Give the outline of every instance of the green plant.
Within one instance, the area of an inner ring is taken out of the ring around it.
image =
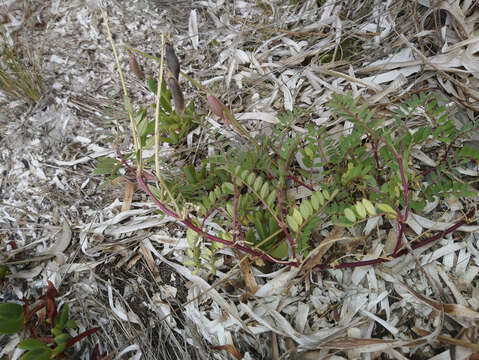
[[[328,135],[326,129],[307,124],[307,134],[301,135],[294,130],[294,123],[301,112],[289,112],[280,117],[280,122],[272,128],[271,137],[254,139],[236,120],[232,112],[209,91],[192,79],[183,74],[192,84],[205,92],[210,110],[247,141],[245,146],[239,146],[221,137],[213,140],[217,151],[202,159],[182,159],[185,164],[178,168],[173,161],[168,164],[169,173],[164,176],[157,165],[154,174],[141,157],[141,149],[136,148],[138,167],[129,165],[125,156],[118,154],[119,160],[132,173],[136,174],[138,185],[158,206],[162,212],[175,218],[187,228],[187,236],[190,247],[188,264],[198,267],[205,265],[214,271],[215,254],[221,246],[228,246],[271,262],[298,267],[320,243],[314,233],[326,226],[355,227],[373,217],[393,218],[398,224],[398,235],[394,251],[377,259],[346,262],[333,259],[317,265],[318,268],[363,266],[383,262],[434,241],[472,219],[475,212],[474,206],[462,219],[444,232],[425,239],[420,237],[411,245],[403,244],[403,238],[410,210],[420,212],[434,196],[444,200],[447,196],[466,197],[477,196],[477,191],[466,179],[462,182],[455,181],[459,166],[464,167],[477,166],[479,155],[475,149],[460,146],[460,141],[466,132],[477,129],[477,124],[471,124],[462,129],[457,129],[444,108],[435,97],[421,94],[399,104],[395,112],[378,114],[367,102],[349,95],[334,95],[329,104],[336,117],[354,124],[349,133],[336,139]],[[427,168],[415,162],[411,152],[424,147],[442,151],[435,167]],[[157,103],[164,99],[167,88],[157,89]],[[304,188],[307,193],[297,200],[294,195],[298,188]],[[426,122],[428,126],[413,126],[418,121]],[[149,185],[156,177],[160,186]],[[367,243],[362,250],[365,255],[370,248]],[[157,140],[160,129],[157,125],[154,132]],[[337,258],[343,259],[345,254],[337,254]],[[214,231],[218,226],[225,231]],[[131,129],[135,138],[137,130]],[[165,110],[165,117],[172,114]]]
[[[263,139],[261,147],[239,149],[226,144],[218,148],[218,155],[209,157],[210,171],[204,171],[204,164],[197,174],[189,164],[184,179],[178,179],[178,200],[193,203],[202,218],[216,212],[215,222],[233,235],[229,238],[222,235],[222,239],[231,244],[243,244],[252,249],[259,243],[270,237],[259,249],[255,249],[256,254],[277,262],[282,258],[288,257],[298,263],[316,246],[312,234],[320,225],[329,222],[341,226],[350,227],[375,216],[384,216],[396,219],[399,224],[399,235],[395,249],[389,258],[404,254],[405,248],[401,240],[410,210],[420,212],[433,196],[444,199],[452,195],[458,197],[477,197],[477,190],[466,182],[455,182],[459,175],[458,167],[471,167],[478,161],[478,151],[467,147],[456,147],[455,143],[478,125],[471,124],[458,130],[448,118],[444,107],[439,106],[435,98],[422,94],[412,98],[400,106],[390,117],[376,116],[375,111],[351,96],[333,96],[330,105],[337,115],[355,124],[350,135],[341,137],[336,143],[324,136],[325,130],[309,126],[307,134],[300,138],[292,132],[292,123],[299,114],[291,113],[281,118],[281,122],[272,129],[273,135],[268,139]],[[431,143],[436,150],[440,148],[443,154],[435,168],[423,169],[413,165],[412,149],[425,147]],[[425,119],[435,119],[429,127],[408,128],[407,120],[418,115],[418,111]],[[299,200],[292,199],[287,195],[295,185],[311,190],[311,195]],[[321,182],[314,182],[313,168],[323,168]],[[208,191],[207,195],[198,196],[196,191],[184,191],[189,186]],[[298,167],[293,157],[300,152],[305,168]],[[384,127],[386,120],[393,123]],[[198,221],[197,226],[204,232]],[[421,245],[420,241],[412,246]]]
[[[178,68],[173,67],[168,72],[168,77],[166,82],[163,78],[156,80],[150,76],[146,80],[148,87],[154,94],[160,94],[158,101],[150,106],[155,112],[155,118],[148,114],[148,107],[139,107],[136,111],[127,100],[125,107],[131,117],[133,126],[137,135],[136,139],[139,149],[146,150],[153,148],[156,142],[160,141],[174,145],[176,145],[184,141],[187,135],[203,121],[203,118],[196,114],[194,101],[191,101],[185,108],[183,95],[178,83],[179,70],[179,64],[174,63],[177,59],[173,49],[169,46],[167,54],[171,63],[176,65]],[[111,181],[116,177],[121,166],[121,162],[111,158],[101,157],[95,169],[95,174],[109,175]],[[130,63],[133,59],[132,73],[133,71],[138,78],[141,71],[132,51],[128,49],[130,56]],[[155,156],[152,156],[144,162],[147,165],[155,163]],[[126,159],[134,155],[134,151],[124,155]],[[162,84],[160,89],[158,89],[158,82]],[[114,136],[109,139],[114,142]],[[143,56],[148,54],[141,53]]]
[[[23,299],[24,305],[13,303],[4,303],[0,304],[0,333],[7,334],[13,334],[21,332],[29,333],[30,337],[24,339],[18,344],[18,348],[26,351],[20,360],[43,360],[61,358],[65,358],[65,351],[87,336],[92,334],[101,329],[98,327],[87,330],[75,336],[70,336],[70,331],[77,328],[75,321],[70,318],[68,305],[64,304],[58,313],[55,301],[57,295],[57,291],[51,282],[48,282],[48,286],[44,295],[41,296],[38,304],[31,310],[28,300]],[[46,312],[46,317],[37,315],[43,308]],[[96,359],[102,359],[98,355]]]
[[[160,103],[159,118],[160,124],[159,129],[162,134],[159,139],[160,141],[172,144],[177,144],[185,139],[186,135],[196,127],[201,120],[196,114],[193,100],[183,109],[178,114],[178,109],[173,110],[172,101],[172,92],[167,87],[165,81],[162,81],[161,98]],[[135,114],[140,137],[144,149],[152,148],[154,145],[155,119],[148,120],[146,108],[140,108]],[[155,95],[158,91],[157,86],[157,81],[150,76],[147,80],[149,88]],[[152,104],[153,109],[156,108],[156,104]]]
[[[0,265],[0,280],[2,280],[9,274],[9,270],[7,266],[5,265]]]
[[[421,211],[428,201],[432,201],[432,194],[443,198],[449,195],[471,197],[478,192],[466,183],[453,183],[454,174],[460,175],[454,167],[467,165],[475,158],[466,152],[468,148],[454,149],[454,143],[478,125],[471,124],[459,130],[455,127],[453,121],[448,119],[448,115],[444,106],[438,106],[437,99],[421,93],[419,97],[415,96],[399,106],[392,116],[393,123],[383,126],[389,118],[375,116],[375,111],[352,97],[335,95],[330,105],[338,115],[354,123],[356,127],[349,136],[341,139],[339,146],[330,154],[329,164],[332,169],[324,174],[334,176],[335,182],[340,184],[349,193],[351,198],[358,192],[365,193],[374,203],[386,203],[389,207],[382,206],[386,212],[399,214],[399,208]],[[438,166],[422,171],[413,166],[412,151],[426,145],[431,141],[444,150],[443,158],[439,162]],[[434,119],[434,123],[411,129],[407,123],[419,110],[426,119]],[[411,199],[408,195],[412,189],[416,194]],[[424,178],[432,173],[435,180]],[[369,141],[363,144],[364,136]]]

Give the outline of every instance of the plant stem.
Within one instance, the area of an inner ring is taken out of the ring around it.
[[[398,153],[394,147],[390,144],[373,129],[363,122],[355,113],[351,112],[349,108],[343,106],[343,110],[362,127],[364,128],[377,139],[383,143],[391,152],[398,163],[402,186],[403,188],[405,205],[404,206],[404,214],[401,214],[399,210],[397,216],[400,225],[399,234],[393,254],[395,254],[400,247],[402,242],[403,227],[405,222],[407,221],[409,209],[409,192],[408,185],[405,174],[403,160],[402,155]],[[402,141],[400,144],[400,153],[402,153]]]
[[[410,246],[412,250],[414,250],[426,246],[426,245],[444,237],[446,235],[454,231],[463,225],[467,223],[468,219],[473,217],[477,209],[479,206],[476,206],[477,208],[472,210],[467,216],[466,214],[466,219],[461,220],[447,229],[431,237]],[[333,268],[337,269],[346,268],[353,268],[363,266],[374,265],[390,261],[391,260],[387,258],[397,258],[404,255],[409,251],[405,248],[384,258],[378,258],[369,260],[354,262],[343,263],[333,267]],[[323,270],[329,268],[327,264],[321,264],[317,267]]]
[[[90,329],[83,332],[72,338],[67,341],[66,349],[70,347],[84,338],[96,332],[101,329],[100,327],[96,327],[91,329]]]
[[[170,216],[178,220],[184,224],[184,225],[210,241],[218,242],[226,245],[231,246],[248,254],[258,257],[270,262],[292,266],[296,266],[296,262],[287,262],[279,260],[263,252],[258,250],[254,250],[246,246],[223,239],[207,233],[202,230],[195,225],[189,218],[181,218],[180,216],[169,209],[158,199],[155,196],[149,189],[144,179],[140,173],[137,177],[138,186],[157,204],[161,211]]]
[[[130,99],[127,91],[126,84],[124,78],[115,44],[112,35],[109,25],[108,19],[104,11],[102,6],[100,6],[102,17],[105,22],[106,27],[110,43],[113,51],[122,88],[124,96],[125,108],[129,114],[130,124],[134,142],[135,150],[136,155],[139,157],[139,161],[138,172],[141,173],[142,168],[141,143],[138,138],[137,131],[136,123],[133,117],[133,111]]]
[[[236,243],[236,239],[238,231],[237,227],[238,221],[238,196],[237,179],[236,175],[232,174],[233,182],[234,195],[233,202],[233,230],[233,243]]]
[[[159,163],[159,143],[160,131],[159,127],[161,91],[163,79],[164,62],[165,42],[164,33],[161,36],[161,49],[160,70],[158,75],[158,79],[156,99],[155,127],[155,170],[156,176],[163,189],[168,195],[176,210],[177,214],[181,214],[178,204],[176,200],[171,193],[161,173]]]

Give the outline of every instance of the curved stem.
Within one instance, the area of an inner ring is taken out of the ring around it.
[[[205,232],[197,226],[187,217],[183,219],[173,211],[169,209],[158,199],[155,196],[150,190],[140,173],[137,177],[137,181],[140,188],[157,204],[161,211],[179,221],[184,225],[210,241],[218,242],[235,248],[253,256],[258,257],[270,262],[291,266],[297,266],[297,262],[287,262],[279,260],[261,251],[252,249],[246,246],[226,240]]]

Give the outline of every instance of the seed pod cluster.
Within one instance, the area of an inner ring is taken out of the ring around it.
[[[180,64],[173,47],[169,42],[165,46],[165,58],[167,62],[166,81],[169,88],[172,94],[177,114],[181,117],[183,116],[185,109],[185,103],[183,95],[179,84]]]

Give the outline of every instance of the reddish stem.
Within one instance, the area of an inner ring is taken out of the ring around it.
[[[292,175],[290,175],[287,177],[297,184],[304,187],[309,190],[312,191],[314,191],[314,188],[311,186],[306,184]]]
[[[157,199],[154,195],[149,189],[142,176],[138,174],[137,179],[138,185],[158,206],[164,213],[174,218],[182,223],[186,226],[210,241],[218,242],[235,248],[253,256],[259,257],[270,262],[281,263],[287,265],[293,266],[293,263],[285,262],[280,261],[271,256],[259,251],[255,250],[243,245],[234,243],[224,239],[215,236],[205,232],[192,223],[194,222],[187,218],[183,219],[178,215],[169,209]]]
[[[455,142],[459,137],[459,135],[458,135],[449,143],[441,159],[437,165],[438,166],[432,167],[429,169],[424,170],[421,174],[423,175],[421,176],[426,176],[430,173],[438,168],[443,162],[447,161],[449,153],[452,147]],[[452,163],[453,166],[454,164],[455,166],[456,162],[453,158]]]
[[[137,169],[129,165],[124,157],[122,153],[121,154],[117,148],[117,154],[120,159],[121,163],[125,166],[127,170],[131,172],[132,174],[136,174],[137,173]],[[151,180],[155,180],[156,178],[154,175],[148,172],[143,170],[143,176]]]
[[[400,142],[399,154],[395,152],[393,153],[398,163],[399,167],[404,194],[404,199],[405,203],[404,208],[404,215],[400,215],[398,218],[399,226],[399,231],[397,240],[395,248],[393,252],[393,255],[397,253],[397,252],[401,246],[402,242],[402,238],[404,231],[406,222],[408,217],[409,207],[409,193],[408,184],[406,179],[404,170],[403,165],[402,153],[402,142]]]
[[[233,180],[234,194],[233,204],[234,208],[233,213],[233,243],[236,243],[237,232],[238,217],[238,213],[237,209],[238,205],[238,191],[237,186],[236,175],[232,175]]]
[[[50,327],[52,328],[55,326],[54,321],[55,318],[57,314],[56,304],[55,303],[54,298],[48,298],[46,299],[47,311],[47,315],[50,321]]]
[[[35,339],[44,343],[46,343],[53,344],[54,342],[54,337],[48,337],[44,336],[40,337],[38,336],[33,338],[35,338]]]
[[[457,229],[461,226],[467,223],[467,219],[464,219],[453,225],[447,229],[431,237],[421,241],[415,244],[411,245],[412,250],[414,250],[425,246],[430,243],[434,242]],[[334,267],[335,269],[348,268],[353,268],[361,266],[375,265],[381,263],[389,261],[387,258],[377,258],[375,259],[355,262],[351,262],[340,264]],[[407,253],[408,249],[405,248],[401,250],[386,257],[397,258]],[[473,218],[477,209],[473,209],[465,218]],[[323,269],[329,268],[328,264],[321,264],[316,267]]]
[[[25,310],[25,307],[24,310],[25,316],[24,314],[25,319],[25,323],[28,323],[33,315],[41,309],[47,305],[45,304],[47,303],[43,302],[39,305],[38,305],[30,311],[28,311],[28,306]]]
[[[80,341],[84,338],[96,332],[101,329],[100,327],[97,327],[90,329],[83,332],[72,338],[67,341],[66,349],[70,347],[75,344],[75,343]]]

